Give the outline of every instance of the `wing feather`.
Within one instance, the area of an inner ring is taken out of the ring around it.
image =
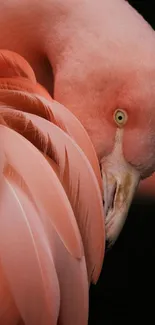
[[[28,196],[17,185],[10,177],[5,176],[1,185],[0,216],[0,253],[3,267],[8,280],[11,291],[21,315],[25,323],[30,325],[39,324],[43,325],[48,324],[56,325],[59,311],[60,296],[59,295],[59,286],[51,252],[47,237],[37,214],[37,211]]]
[[[0,262],[0,324],[5,325],[17,325],[21,318],[18,310],[14,302],[14,300],[10,292],[9,286],[5,276],[4,271],[2,267],[2,265]]]
[[[2,50],[0,57],[0,126],[1,152],[2,156],[0,168],[0,253],[3,269],[9,285],[9,289],[7,298],[11,300],[12,316],[11,322],[5,325],[15,325],[20,313],[22,318],[19,324],[32,325],[60,325],[86,325],[88,321],[88,307],[89,285],[90,280],[96,282],[99,276],[103,262],[105,242],[103,209],[102,204],[102,184],[98,160],[93,146],[86,132],[80,122],[67,108],[53,100],[45,89],[36,82],[34,72],[26,61],[20,56],[13,52]],[[83,239],[85,255],[84,257],[80,231]],[[8,302],[6,298],[4,308]],[[9,296],[14,299],[15,305]],[[0,308],[4,315],[4,309]]]
[[[0,78],[7,77],[22,77],[26,78],[35,83],[36,83],[36,80],[35,75],[33,70],[29,64],[22,56],[15,52],[6,50],[7,49],[1,49],[0,52]]]
[[[3,142],[2,146],[8,163],[12,166],[12,168],[20,174],[33,195],[35,201],[40,203],[42,209],[44,209],[51,218],[52,223],[67,249],[77,258],[81,258],[82,254],[82,247],[80,234],[75,220],[73,212],[66,194],[62,186],[55,173],[41,154],[34,146],[19,134],[13,130],[3,125],[0,125],[0,136]],[[27,160],[31,157],[31,161]]]
[[[0,83],[0,99],[1,103],[9,106],[18,110],[27,112],[44,118],[54,123],[62,129],[71,136],[84,152],[91,164],[93,168],[97,178],[100,188],[101,192],[103,191],[102,184],[101,175],[98,160],[93,146],[87,133],[82,125],[78,119],[65,107],[52,99],[49,95],[41,91],[35,86],[34,91],[32,95],[32,88],[30,94],[27,92],[18,90],[16,85],[16,91],[6,90],[2,89],[1,82]],[[23,83],[22,88],[26,87]],[[30,92],[30,87],[28,83],[29,89]]]
[[[89,279],[92,278],[93,282],[96,282],[99,276],[103,262],[105,239],[104,220],[102,199],[98,183],[92,168],[88,160],[81,149],[79,147],[70,137],[54,124],[46,120],[32,114],[15,112],[12,111],[12,118],[5,116],[6,121],[14,128],[23,135],[48,157],[51,158],[58,167],[57,173],[61,182],[62,183],[72,205],[80,231],[84,245],[87,264],[88,269]]]
[[[89,287],[85,257],[83,256],[81,260],[77,259],[70,255],[59,238],[56,234],[51,238],[52,243],[50,244],[53,248],[53,242],[56,247],[54,258],[56,268],[60,287],[61,299],[59,318],[58,324],[65,325],[88,325],[88,318],[89,296]]]
[[[35,217],[36,211],[33,211],[34,205],[31,207],[33,200],[30,193],[18,174],[13,171],[10,167],[5,168],[4,174],[12,185],[16,195],[22,204],[22,207],[27,214],[28,223],[31,228],[34,239],[43,239],[43,244],[48,237],[49,248],[52,253],[52,255],[58,278],[61,296],[61,303],[59,313],[59,322],[63,325],[70,325],[74,322],[75,325],[86,325],[88,321],[88,291],[89,293],[87,274],[84,255],[80,260],[75,258],[69,254],[53,227],[53,232],[48,230],[52,228],[48,218],[47,219],[40,215]],[[18,269],[9,264],[9,270],[12,277],[11,282],[13,289],[14,297],[16,298],[16,302],[26,324],[31,324],[29,317],[30,317],[30,312],[33,317],[33,324],[36,324],[37,317],[39,317],[32,305],[30,309],[29,304],[32,304],[29,298],[30,290],[35,290],[36,278],[34,283],[33,276],[35,276],[37,270],[35,269],[33,274],[33,263],[31,262],[29,250],[25,250],[25,254],[20,256],[20,252],[22,255],[23,247],[19,240],[14,250],[16,253],[16,261],[14,258],[15,265]],[[47,263],[45,258],[48,253],[42,250],[38,252],[37,257],[41,253],[43,274],[45,273],[46,278],[45,279],[49,289],[49,281],[55,284],[55,280]],[[14,231],[19,238],[18,231],[20,226],[20,236],[24,239],[24,233],[20,224],[14,217],[10,226],[14,227]],[[16,277],[16,282],[14,282],[14,274],[23,274],[19,268],[18,263],[21,263],[25,273],[26,273],[26,278],[29,283],[29,288],[24,277],[19,278],[19,276]],[[43,311],[44,304],[42,303],[38,310]],[[25,259],[25,255],[29,257],[23,264],[22,258]],[[23,191],[27,193],[27,197],[23,196]],[[47,324],[48,319],[44,320],[43,324]],[[41,223],[39,222],[40,228],[38,225],[38,216]],[[58,309],[54,308],[53,303],[51,304],[56,312]],[[25,248],[29,247],[26,241]],[[28,197],[30,208],[27,204]],[[18,282],[18,290],[15,288]],[[36,301],[38,307],[40,301]],[[25,310],[28,304],[29,310]],[[53,309],[50,311],[53,317]],[[57,297],[53,297],[54,301],[57,299]],[[13,237],[9,235],[11,241]],[[31,240],[31,236],[29,236],[28,240]],[[37,291],[37,299],[39,299],[38,293]],[[42,226],[44,227],[44,231],[42,231]],[[31,263],[29,272],[29,263]],[[32,277],[30,281],[28,276]],[[37,289],[40,283],[37,283]],[[31,281],[33,282],[33,286],[32,288]],[[49,274],[47,278],[47,270]],[[50,300],[48,297],[48,301],[50,304]],[[39,231],[41,227],[42,234],[40,231]],[[7,238],[7,244],[9,244]],[[28,290],[28,296],[26,294]],[[23,295],[24,297],[24,303],[23,300]],[[47,316],[48,309],[46,313]]]
[[[45,216],[47,215],[39,215],[41,221],[43,225],[46,232],[46,238],[48,238],[57,274],[60,290],[61,297],[61,301],[59,313],[59,322],[63,325],[70,325],[74,322],[75,325],[86,325],[88,321],[88,295],[89,291],[87,273],[85,259],[84,255],[81,259],[77,259],[68,252],[57,234],[51,224],[50,219]],[[32,200],[31,194],[21,181],[19,177],[16,172],[16,183],[23,187],[31,200]],[[11,178],[15,176],[13,171],[13,176],[10,170],[6,172]]]
[[[14,95],[15,97],[17,91],[21,92],[24,91],[25,95],[29,94],[34,94],[39,93],[40,95],[41,96],[48,99],[49,100],[51,100],[51,98],[47,91],[39,84],[38,83],[34,83],[27,79],[23,77],[17,77],[13,79],[14,78],[7,78],[3,77],[0,81],[0,90],[1,93],[4,97],[5,91],[7,95],[9,90],[15,92]],[[31,99],[32,101],[32,98]]]

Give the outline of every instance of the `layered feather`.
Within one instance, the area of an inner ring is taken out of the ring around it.
[[[0,216],[0,254],[3,267],[9,283],[10,288],[21,316],[25,324],[49,324],[56,325],[58,319],[60,299],[59,286],[51,251],[49,245],[46,234],[41,224],[35,207],[31,201],[21,188],[18,187],[16,182],[12,181],[7,172],[1,185]]]
[[[86,258],[89,277],[94,282],[96,282],[99,276],[103,262],[104,250],[104,239],[105,235],[104,230],[104,220],[102,199],[98,184],[92,168],[88,160],[81,149],[79,147],[72,139],[59,128],[52,123],[32,114],[20,113],[14,110],[3,108],[1,112],[4,119],[8,124],[19,132],[32,142],[36,147],[49,157],[54,160],[58,167],[58,172],[59,178],[64,187],[72,206],[80,231],[85,250],[85,254]]]
[[[20,169],[15,169],[15,166],[10,161],[6,150],[6,161],[9,161],[9,166],[6,162],[3,174],[5,178],[1,185],[1,194],[0,213],[1,217],[0,226],[0,253],[4,270],[8,280],[14,298],[23,320],[25,324],[57,324],[57,320],[58,314],[62,324],[68,325],[73,322],[78,325],[86,325],[88,318],[88,284],[85,260],[84,256],[78,257],[73,256],[66,250],[65,245],[60,238],[51,221],[52,217],[49,213],[41,199],[35,200],[34,190],[25,179],[23,171],[20,177]],[[35,173],[32,162],[32,157],[28,163],[25,156],[26,162],[29,168],[29,172]],[[35,185],[41,187],[43,178],[47,176],[42,173]],[[49,204],[53,206],[53,215],[55,212],[55,206],[58,203],[51,197]],[[9,132],[12,140],[12,132],[16,133],[5,126],[0,126]],[[14,151],[15,160],[20,160],[20,155]],[[59,311],[60,298],[59,297],[59,287],[60,285],[61,304]],[[42,159],[46,161],[44,157],[39,153]],[[63,223],[63,212],[61,215]],[[63,227],[67,225],[64,222]],[[5,149],[6,143],[3,144]],[[57,202],[61,205],[61,201]],[[24,153],[20,151],[21,155]]]
[[[47,91],[36,82],[33,72],[16,54],[3,51],[0,57],[0,64],[3,68],[0,77],[0,138],[1,142],[0,197],[0,255],[4,277],[8,283],[7,297],[11,300],[12,315],[11,319],[12,323],[7,322],[3,307],[2,313],[4,324],[9,325],[17,325],[19,321],[27,325],[57,324],[68,325],[86,325],[88,321],[88,298],[90,281],[96,282],[99,276],[104,256],[105,241],[101,178],[98,163],[94,149],[88,136],[78,120],[63,106],[52,100]],[[3,291],[1,296],[4,302],[5,300]],[[6,73],[7,65],[9,68]]]
[[[17,82],[14,86],[13,83],[10,86],[7,80],[7,89],[5,89],[5,82],[3,81],[2,85],[0,82],[0,99],[1,103],[10,106],[14,107],[19,110],[37,115],[52,122],[58,126],[62,129],[74,139],[81,149],[82,149],[89,160],[93,168],[98,181],[100,188],[102,194],[103,190],[100,171],[100,170],[96,154],[93,146],[85,130],[82,125],[76,117],[65,107],[59,103],[51,99],[47,92],[42,91],[42,86],[41,88],[37,85],[30,87],[29,82],[27,88],[25,84]]]
[[[59,103],[53,100],[44,87],[37,83],[34,73],[31,67],[25,59],[16,53],[10,51],[4,50],[0,50],[0,63],[1,71],[0,75],[1,79],[0,86],[0,101],[5,102],[5,104],[13,106],[13,104],[17,108],[43,117],[51,121],[60,127],[72,137],[77,143],[84,152],[90,161],[91,165],[92,165],[99,183],[100,188],[102,192],[102,184],[99,166],[96,154],[93,146],[85,130],[82,125],[76,117],[65,107]],[[41,100],[39,96],[43,96]]]
[[[19,322],[21,318],[20,314],[15,304],[15,302],[12,295],[10,291],[9,284],[4,273],[3,266],[2,268],[2,264],[0,261],[0,324],[7,325],[17,325]]]
[[[27,186],[31,189],[35,201],[42,202],[42,209],[47,210],[48,215],[51,216],[51,221],[54,227],[60,236],[65,245],[72,255],[80,259],[82,255],[82,247],[81,240],[72,209],[71,209],[69,201],[65,192],[54,171],[50,167],[46,160],[42,156],[38,150],[29,142],[23,137],[6,126],[0,125],[0,138],[3,139],[3,148],[5,156],[8,162],[12,167],[15,171],[19,172]],[[31,167],[27,162],[27,157],[31,157]],[[17,158],[20,152],[20,159]],[[53,207],[53,202],[56,204]]]
[[[33,70],[27,61],[21,56],[18,53],[4,49],[2,50],[1,48],[0,53],[0,78],[10,78],[21,77],[25,78],[34,83],[36,83],[36,78]]]

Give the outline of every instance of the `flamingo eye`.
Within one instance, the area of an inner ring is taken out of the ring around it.
[[[121,127],[125,125],[127,121],[128,117],[126,112],[124,110],[118,109],[115,111],[113,118],[114,116],[114,120],[117,125]]]

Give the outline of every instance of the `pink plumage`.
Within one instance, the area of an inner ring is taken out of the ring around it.
[[[132,199],[137,187],[139,180],[148,176],[155,170],[155,160],[154,145],[155,141],[154,132],[155,119],[154,115],[155,97],[155,66],[154,62],[155,44],[155,34],[150,25],[124,0],[66,0],[50,0],[42,1],[28,0],[18,1],[10,0],[6,1],[0,0],[1,15],[0,20],[0,27],[2,31],[0,35],[0,41],[1,47],[14,51],[22,55],[32,66],[38,82],[46,88],[55,100],[64,105],[79,119],[89,136],[98,158],[102,172],[103,184],[100,184],[101,190],[103,185],[106,219],[106,235],[109,242],[114,243],[124,224]],[[118,113],[127,123],[123,124],[117,120]],[[92,151],[88,158],[95,159]],[[95,171],[99,180],[99,167]],[[73,132],[72,121],[69,128]],[[44,93],[44,97],[49,100],[48,95]],[[34,94],[34,90],[31,82],[31,90]],[[49,109],[45,110],[49,115]],[[44,91],[38,89],[39,93]],[[73,137],[77,135],[75,131]]]
[[[89,285],[91,281],[96,282],[100,273],[104,256],[104,244],[105,236],[100,173],[96,155],[88,136],[78,120],[64,107],[53,100],[45,90],[37,84],[35,78],[31,79],[32,72],[26,61],[14,53],[3,50],[1,58],[2,65],[7,64],[12,69],[0,78],[0,95],[1,105],[0,110],[1,168],[0,197],[0,251],[2,272],[0,290],[0,299],[2,303],[0,309],[0,323],[8,325],[18,325],[20,321],[27,325],[59,324],[70,325],[74,322],[78,325],[86,325],[88,320],[88,305]],[[76,141],[82,144],[83,150],[77,145]],[[74,123],[77,129],[73,128]],[[4,284],[8,282],[8,287]],[[8,313],[4,313],[6,308]]]
[[[0,59],[2,68],[0,76],[1,124],[1,140],[5,135],[5,140],[1,147],[2,158],[1,169],[1,179],[4,187],[4,166],[11,167],[16,176],[23,179],[31,194],[16,181],[16,185],[28,201],[28,208],[36,209],[35,212],[48,238],[56,238],[48,244],[51,251],[59,288],[56,288],[57,313],[53,314],[50,308],[46,311],[46,303],[43,315],[48,322],[52,314],[53,322],[57,322],[57,314],[60,318],[60,324],[73,322],[78,325],[86,324],[88,315],[88,289],[90,280],[96,282],[100,272],[104,253],[104,223],[101,199],[102,192],[104,203],[106,238],[113,245],[124,224],[133,197],[140,181],[153,173],[155,169],[155,118],[154,114],[155,98],[155,66],[154,62],[155,44],[155,33],[146,21],[124,0],[69,0],[23,1],[0,1],[1,14],[0,21],[0,43],[3,50]],[[66,291],[61,262],[54,259],[55,250],[62,252],[64,259],[72,269],[77,265],[77,272],[73,278],[66,272],[68,278],[72,279],[71,291]],[[21,299],[21,306],[17,306],[25,322],[39,320],[37,312],[31,315],[22,310],[23,306]],[[74,298],[71,309],[68,304],[62,305],[58,293],[64,300]],[[78,280],[83,291],[77,290],[77,297],[75,293]],[[79,313],[77,301],[80,301],[83,312]],[[10,203],[17,205],[17,201],[12,196]],[[93,211],[97,212],[96,223],[93,217]],[[82,181],[78,180],[77,170],[79,170]],[[8,270],[9,264],[4,264],[2,268]],[[50,233],[49,216],[53,233]],[[16,142],[21,156],[19,160]],[[47,295],[46,285],[42,293]],[[59,213],[63,214],[63,225]],[[10,55],[8,50],[16,51]],[[50,294],[53,295],[52,282]],[[15,317],[18,317],[17,312],[14,308]],[[55,205],[51,205],[51,196]],[[70,319],[70,310],[74,311]],[[25,163],[32,154],[32,159]],[[5,185],[5,193],[9,190]],[[61,207],[57,206],[60,199]],[[4,200],[3,210],[6,205]],[[80,205],[76,204],[79,199]]]

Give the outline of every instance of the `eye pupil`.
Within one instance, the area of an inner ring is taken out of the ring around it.
[[[122,119],[122,116],[119,115],[118,118],[121,122]]]

